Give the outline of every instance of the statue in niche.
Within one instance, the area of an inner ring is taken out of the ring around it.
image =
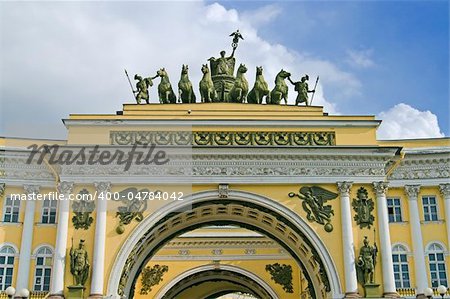
[[[300,189],[298,195],[292,192],[287,195],[290,197],[296,196],[302,200],[302,206],[307,214],[307,219],[312,222],[316,222],[324,226],[325,231],[330,232],[334,229],[331,223],[331,215],[335,215],[331,205],[324,205],[329,200],[335,199],[339,195],[318,186],[305,186]]]
[[[374,276],[376,261],[378,250],[376,245],[374,242],[374,246],[370,246],[367,236],[364,237],[363,245],[360,250],[360,252],[356,264],[358,276],[358,281],[364,286],[368,284],[374,284]]]
[[[76,286],[84,286],[86,282],[89,275],[90,267],[87,251],[85,250],[84,245],[85,241],[83,239],[79,241],[78,249],[73,247],[73,238],[72,241],[72,246],[70,250],[70,271],[74,278]]]
[[[368,198],[368,191],[364,187],[360,187],[357,192],[357,198],[352,200],[352,204],[353,208],[356,213],[354,219],[361,229],[366,227],[370,229],[375,219],[371,212],[374,210],[374,203],[372,199]]]

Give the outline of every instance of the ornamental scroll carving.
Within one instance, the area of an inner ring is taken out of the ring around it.
[[[289,265],[276,263],[274,264],[270,264],[266,265],[265,270],[270,273],[271,277],[272,280],[276,283],[281,285],[286,293],[293,293],[292,274],[292,267]]]
[[[168,266],[164,265],[159,265],[157,264],[152,267],[147,267],[143,269],[141,279],[142,286],[140,292],[141,295],[146,295],[150,292],[151,292],[153,286],[157,285],[163,280],[162,278],[164,274],[169,270]]]
[[[174,145],[199,147],[206,146],[282,146],[288,147],[311,146],[335,146],[335,132],[268,132],[264,131],[254,132],[212,132],[206,131],[202,132],[180,131],[114,131],[110,133],[110,143],[113,145],[132,145],[136,144],[141,145],[153,144],[158,145]]]
[[[368,191],[364,187],[360,187],[357,192],[357,198],[352,200],[352,205],[354,210],[356,214],[355,213],[354,219],[361,229],[366,227],[370,229],[375,219],[372,213],[374,209],[374,201],[368,197]]]

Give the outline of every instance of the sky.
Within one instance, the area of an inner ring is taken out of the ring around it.
[[[124,73],[125,67],[133,78],[135,72],[146,77],[154,76],[159,68],[165,67],[175,88],[179,79],[182,64],[188,64],[191,78],[198,98],[198,83],[201,77],[200,67],[212,56],[218,57],[220,50],[231,51],[229,34],[239,28],[244,37],[236,52],[237,63],[245,63],[248,68],[247,79],[253,85],[256,66],[263,66],[266,79],[272,89],[274,76],[282,68],[289,71],[295,81],[305,74],[310,76],[310,86],[314,85],[315,77],[321,76],[313,104],[322,105],[328,114],[374,115],[383,121],[376,136],[381,139],[441,137],[450,135],[449,113],[449,1],[429,1],[226,1],[222,2],[206,1],[161,2],[155,1],[115,2],[0,2],[0,136],[66,139],[66,130],[61,121],[71,113],[114,113],[122,108],[122,103],[135,103]],[[150,91],[150,102],[157,102],[156,83]],[[296,93],[290,88],[289,103],[294,104]]]

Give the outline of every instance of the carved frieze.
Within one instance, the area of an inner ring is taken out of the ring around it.
[[[110,141],[112,145],[132,145],[136,144],[141,145],[147,144],[164,145],[176,145],[200,147],[209,146],[283,146],[291,147],[308,146],[331,146],[335,145],[335,132],[271,132],[267,131],[249,132],[219,132],[207,131],[203,132],[181,131],[112,131],[110,134]]]

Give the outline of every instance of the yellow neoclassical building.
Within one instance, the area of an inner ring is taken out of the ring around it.
[[[28,289],[32,298],[213,298],[281,298],[408,297],[425,296],[431,287],[437,296],[437,286],[448,286],[450,263],[450,138],[378,141],[375,134],[380,123],[374,116],[330,115],[317,106],[264,105],[231,103],[197,103],[193,104],[125,104],[122,110],[112,114],[73,115],[63,120],[68,132],[66,140],[41,140],[1,138],[0,265],[0,298],[15,289],[15,296],[25,296]],[[134,161],[125,159],[132,152]]]

